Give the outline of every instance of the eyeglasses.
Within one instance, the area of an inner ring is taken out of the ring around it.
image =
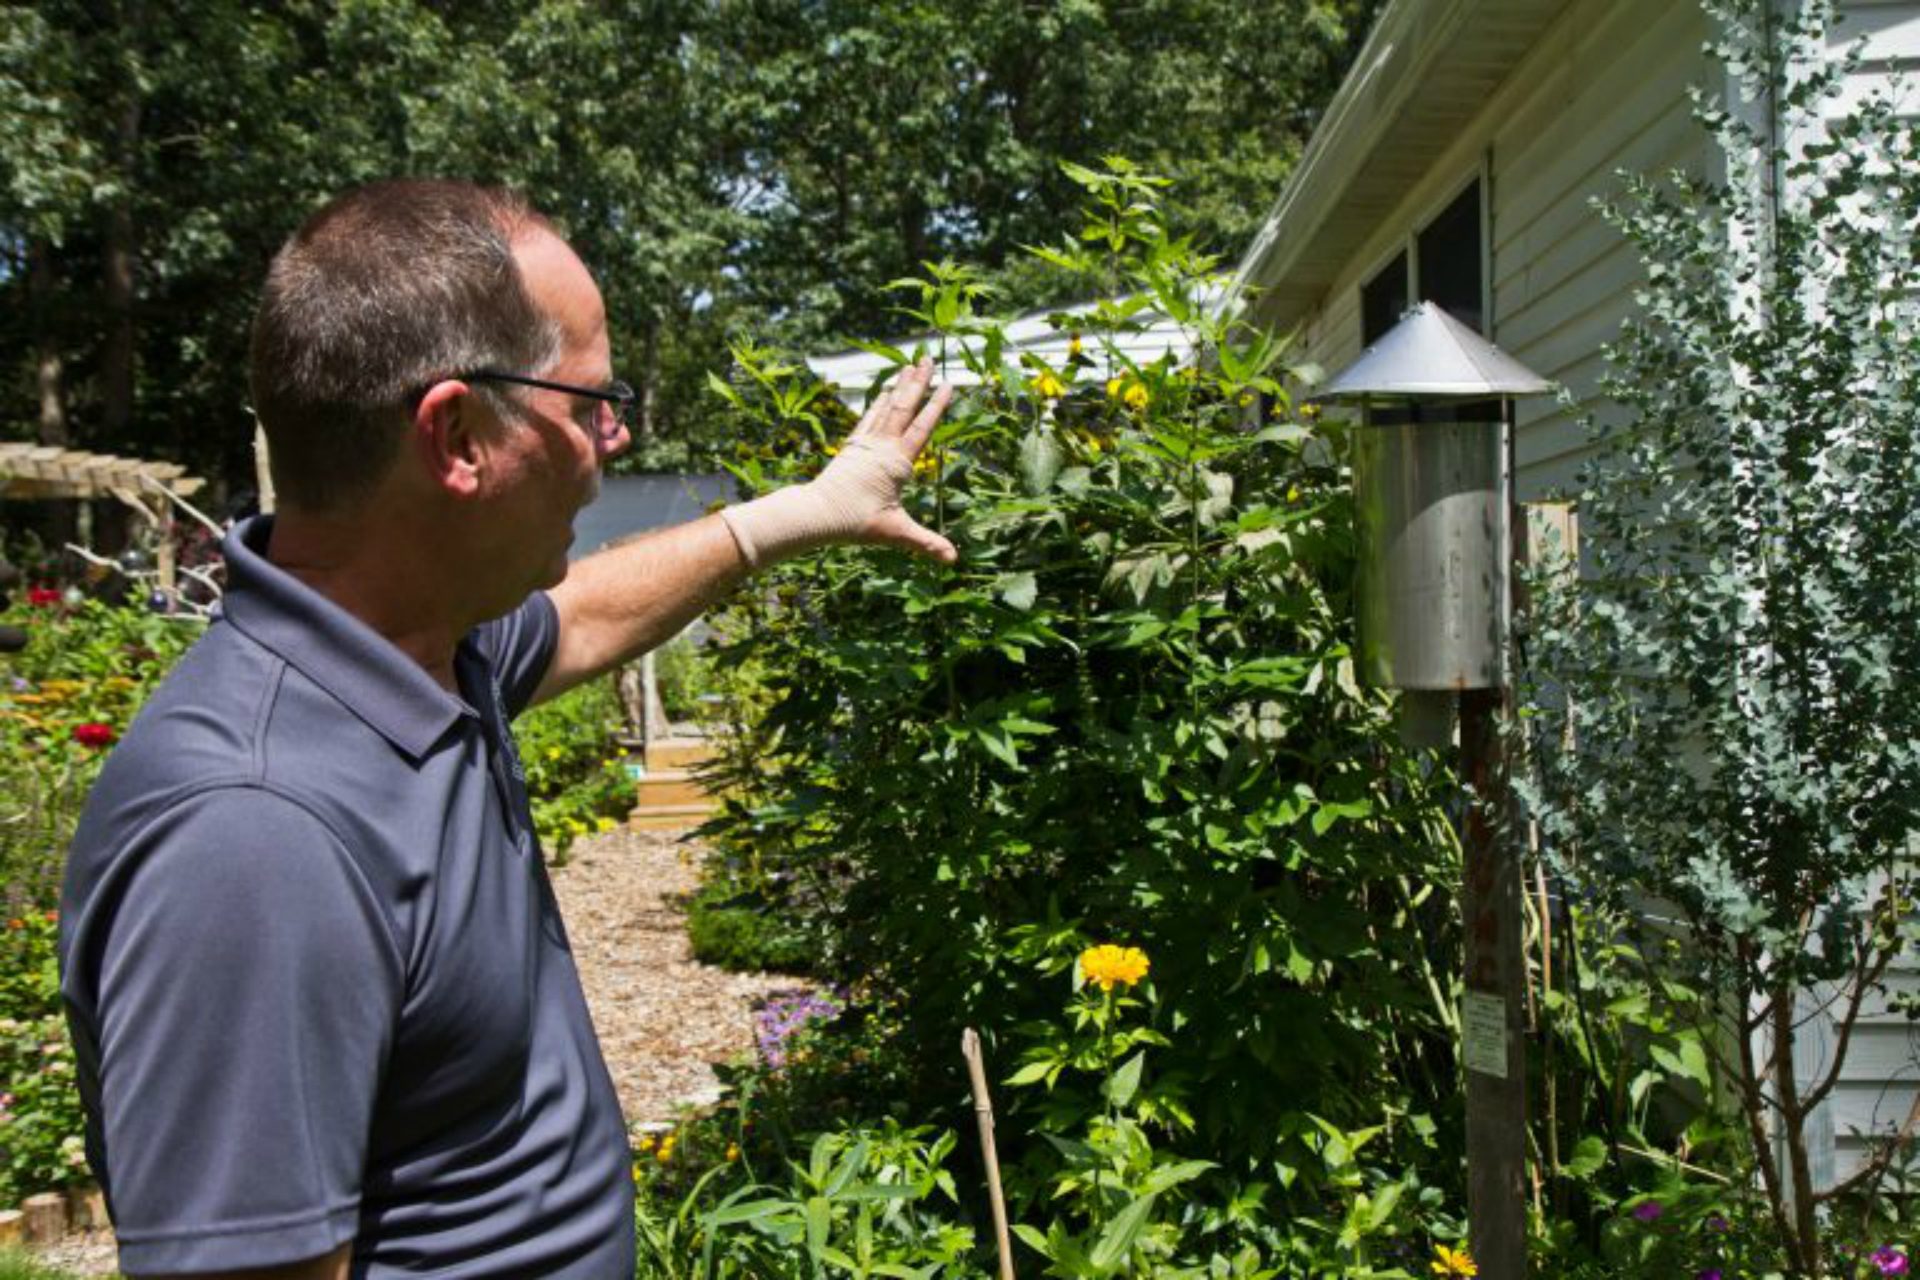
[[[622,428],[632,429],[637,396],[633,388],[625,382],[616,380],[597,388],[562,383],[490,370],[482,369],[459,375],[459,380],[509,383],[556,391],[605,403],[611,407],[611,412],[604,416],[596,413],[592,430],[602,441],[612,440]]]

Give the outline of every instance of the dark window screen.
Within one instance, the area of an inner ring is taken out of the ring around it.
[[[1406,255],[1403,251],[1362,287],[1362,346],[1371,345],[1396,325],[1410,304],[1407,285],[1408,264]]]
[[[1434,302],[1459,321],[1484,334],[1480,184],[1476,182],[1422,230],[1418,238],[1419,298]]]

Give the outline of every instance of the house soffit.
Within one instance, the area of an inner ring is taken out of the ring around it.
[[[1549,25],[1574,0],[1392,0],[1383,13],[1236,274],[1236,289],[1252,290],[1251,317],[1276,330],[1292,326],[1321,301],[1340,273],[1440,155],[1470,125]]]

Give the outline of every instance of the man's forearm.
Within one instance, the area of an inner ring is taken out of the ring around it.
[[[549,593],[559,613],[560,645],[534,700],[545,700],[636,655],[663,644],[728,593],[746,575],[747,565],[725,522],[711,514],[690,523],[642,534],[573,563],[566,578]]]

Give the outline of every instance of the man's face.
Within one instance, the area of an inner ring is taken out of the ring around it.
[[[508,533],[524,542],[524,561],[536,588],[554,585],[565,575],[574,517],[597,495],[601,464],[627,447],[629,435],[611,419],[611,406],[602,401],[546,389],[514,388],[515,398],[528,409],[509,425],[509,471],[500,502]],[[524,232],[515,244],[515,256],[534,303],[558,324],[562,337],[559,357],[548,369],[525,371],[546,380],[586,387],[605,387],[612,375],[604,306],[591,274],[567,245],[549,232],[536,229]]]

